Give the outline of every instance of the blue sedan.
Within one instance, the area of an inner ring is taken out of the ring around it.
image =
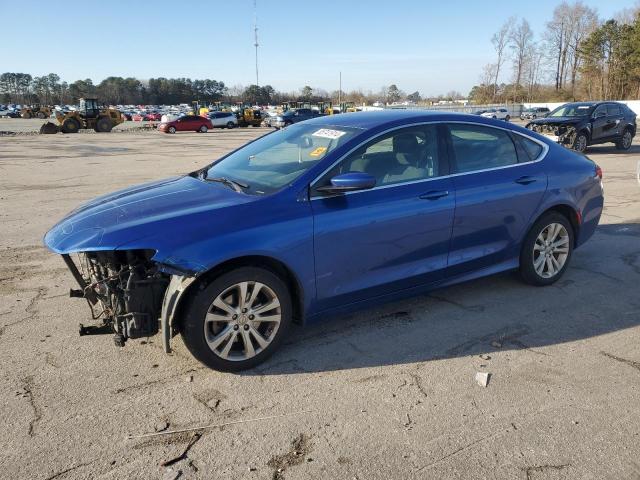
[[[383,111],[354,113],[313,119],[270,133],[189,174],[137,186],[98,198],[72,211],[46,234],[44,241],[49,250],[61,254],[79,286],[70,295],[86,299],[100,324],[81,326],[80,334],[112,333],[117,345],[123,346],[126,340],[161,333],[165,350],[169,353],[173,336],[180,334],[191,353],[206,366],[223,371],[236,371],[259,365],[280,346],[292,322],[306,323],[507,270],[518,270],[523,281],[540,287],[556,282],[568,268],[573,251],[593,235],[603,208],[602,170],[585,156],[562,147],[540,135],[517,126],[478,116],[417,111]]]

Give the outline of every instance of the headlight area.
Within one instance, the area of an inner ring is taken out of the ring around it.
[[[64,260],[80,287],[70,291],[70,297],[85,298],[91,310],[93,320],[99,320],[100,324],[88,326],[80,324],[80,335],[113,334],[116,346],[124,346],[127,339],[152,336],[158,332],[163,298],[171,276],[161,271],[158,264],[152,261],[155,250],[126,250],[124,251],[96,251],[79,253],[76,261],[69,255],[63,255]]]

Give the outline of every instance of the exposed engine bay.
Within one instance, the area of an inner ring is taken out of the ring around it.
[[[115,344],[122,347],[128,339],[132,339],[151,336],[159,331],[159,320],[165,291],[170,280],[170,276],[160,271],[155,263],[150,260],[154,252],[147,250],[131,250],[129,251],[101,251],[80,253],[76,264],[69,255],[63,255],[64,260],[79,284],[81,290],[71,290],[70,296],[86,299],[91,309],[93,320],[100,320],[101,324],[89,326],[80,325],[80,335],[114,333]]]
[[[526,128],[546,136],[553,136],[557,138],[557,143],[564,145],[573,145],[575,141],[577,131],[575,127],[571,125],[537,124],[529,123]]]

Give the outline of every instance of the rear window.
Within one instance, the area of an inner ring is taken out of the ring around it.
[[[526,155],[525,161],[532,161],[538,158],[541,154],[543,150],[542,146],[536,142],[525,137],[518,135],[517,134],[517,138],[522,147],[522,149]]]

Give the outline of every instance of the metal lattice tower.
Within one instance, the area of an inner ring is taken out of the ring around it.
[[[259,85],[258,59],[258,49],[259,45],[258,40],[257,12],[257,0],[254,0],[254,36],[255,58],[256,84],[258,87]]]

